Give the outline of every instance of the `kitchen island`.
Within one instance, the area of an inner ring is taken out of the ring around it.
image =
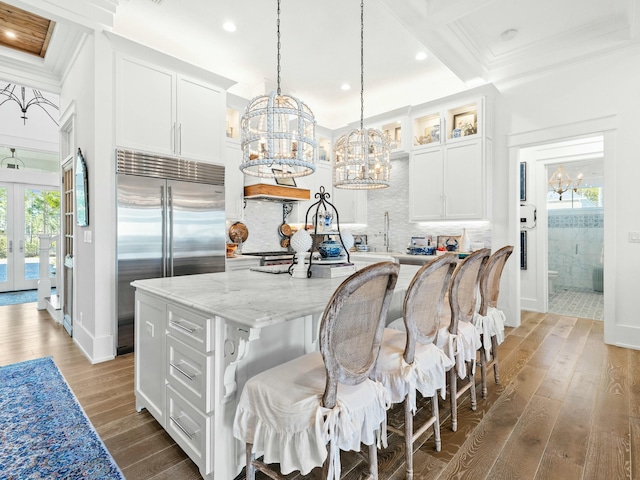
[[[198,466],[201,473],[206,479],[231,480],[239,474],[245,463],[244,445],[233,438],[232,427],[239,394],[248,378],[262,371],[306,353],[316,350],[319,322],[327,302],[344,278],[323,278],[295,279],[286,274],[274,274],[242,270],[198,275],[141,280],[132,283],[136,290],[135,331],[135,393],[137,410],[147,409]],[[390,318],[400,317],[404,294],[419,266],[402,265],[390,309]]]

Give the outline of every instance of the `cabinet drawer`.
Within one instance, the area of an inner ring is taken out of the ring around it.
[[[174,305],[168,305],[168,318],[167,329],[170,334],[191,346],[204,353],[212,351],[214,346],[213,320],[211,319]]]
[[[198,467],[202,475],[209,475],[213,470],[213,418],[203,414],[196,409],[186,400],[179,395],[171,386],[167,384],[167,423],[166,427],[167,431],[176,442]]]
[[[167,335],[167,381],[177,391],[199,409],[205,413],[213,411],[213,357],[204,355],[170,335]]]

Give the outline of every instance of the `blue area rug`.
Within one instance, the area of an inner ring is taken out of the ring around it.
[[[123,475],[85,414],[51,357],[47,357],[0,367],[0,479],[7,480],[42,479],[124,479]]]
[[[26,290],[24,291],[8,292],[0,293],[0,306],[13,305],[18,304],[38,302],[37,294],[37,290]],[[56,289],[52,287],[51,291],[51,295],[56,294]]]

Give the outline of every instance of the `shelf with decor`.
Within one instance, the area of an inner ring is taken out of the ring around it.
[[[416,117],[413,120],[413,147],[428,145],[434,146],[441,144],[441,125],[442,121],[440,112],[436,112]]]
[[[226,109],[225,128],[225,133],[227,140],[235,141],[240,143],[240,120],[241,114],[239,110],[227,107]]]

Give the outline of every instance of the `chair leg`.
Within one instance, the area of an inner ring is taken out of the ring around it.
[[[498,347],[496,335],[491,337],[492,349],[492,358],[494,362],[494,373],[495,383],[499,385],[499,377],[498,354]]]
[[[480,359],[481,375],[481,384],[482,388],[481,390],[482,398],[487,398],[487,383],[486,381],[487,369],[486,352],[484,346],[481,346],[479,350]]]
[[[405,453],[406,475],[406,479],[409,480],[413,479],[413,415],[409,403],[408,398],[405,398],[404,402],[405,420],[405,430],[404,434],[405,440]]]
[[[432,414],[434,417],[434,421],[433,426],[434,430],[435,448],[437,452],[441,451],[441,444],[440,425],[439,412],[438,399],[438,395],[437,390],[435,394],[431,399],[432,405]]]
[[[252,452],[252,443],[246,443],[246,480],[255,480],[256,469],[253,463],[255,456]]]
[[[471,407],[472,411],[475,411],[477,407],[476,388],[475,383],[475,379],[473,369],[473,363],[476,361],[474,360],[469,363],[468,370],[469,371],[468,375],[468,379],[470,386]]]
[[[378,471],[377,450],[377,446],[375,441],[373,444],[369,446],[369,467],[370,477],[374,480],[378,480]]]
[[[451,415],[452,431],[456,432],[457,428],[457,371],[454,365],[449,371],[450,391]]]

